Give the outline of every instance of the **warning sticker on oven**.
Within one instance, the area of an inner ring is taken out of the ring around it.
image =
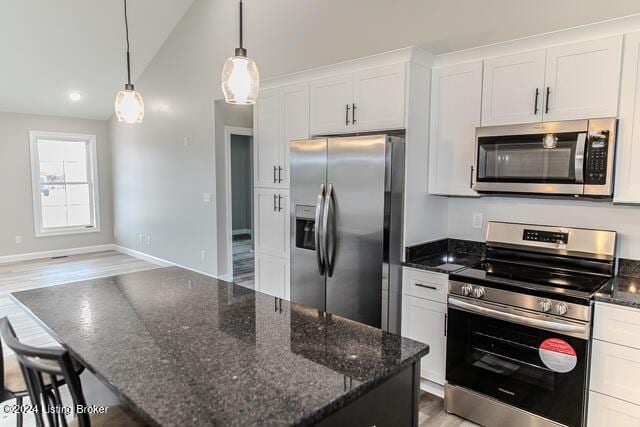
[[[563,340],[556,338],[550,338],[543,341],[539,347],[539,355],[543,363],[552,371],[560,373],[567,373],[574,369],[577,363],[577,358],[576,353],[572,346]]]

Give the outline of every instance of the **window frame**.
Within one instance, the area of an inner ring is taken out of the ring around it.
[[[32,194],[35,235],[37,237],[67,235],[100,232],[100,216],[96,135],[54,132],[29,131],[31,166]],[[52,227],[43,228],[42,223],[42,205],[38,143],[39,139],[48,139],[68,141],[78,141],[85,142],[87,146],[87,173],[89,192],[91,225]]]

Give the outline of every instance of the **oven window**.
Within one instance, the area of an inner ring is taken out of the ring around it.
[[[547,137],[539,134],[531,135],[506,136],[494,137],[481,137],[478,141],[478,180],[488,182],[564,183],[576,182],[575,156],[578,137],[579,133],[573,133],[552,134]]]
[[[525,410],[570,426],[582,424],[585,397],[586,377],[587,341],[585,340],[449,308],[447,346],[446,379],[450,384],[463,387]],[[569,365],[565,372],[551,364],[551,368],[542,360],[545,344],[550,341],[564,343],[575,352],[575,365]]]

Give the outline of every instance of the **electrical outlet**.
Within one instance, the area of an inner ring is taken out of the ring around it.
[[[474,229],[481,229],[483,226],[483,214],[479,212],[474,212],[473,215],[472,225]]]
[[[151,240],[151,236],[149,235],[147,235],[146,238],[146,245],[150,245]]]
[[[139,242],[139,244],[143,244],[144,238],[143,234],[139,234],[138,236]]]
[[[204,260],[206,259],[206,252],[207,251],[203,250],[201,252],[201,259]]]
[[[212,202],[211,201],[211,193],[203,193],[203,202],[208,203]]]
[[[22,244],[22,236],[18,235],[16,236],[15,237],[15,243],[18,244]]]
[[[184,147],[188,147],[190,142],[189,141],[189,137],[187,136],[186,135],[183,139],[183,143]]]

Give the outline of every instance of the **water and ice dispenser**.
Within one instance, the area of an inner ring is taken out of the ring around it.
[[[315,219],[315,206],[303,205],[296,205],[295,213],[296,217],[295,225],[296,229],[295,234],[295,246],[298,248],[306,249],[315,251],[315,226],[316,228]]]

